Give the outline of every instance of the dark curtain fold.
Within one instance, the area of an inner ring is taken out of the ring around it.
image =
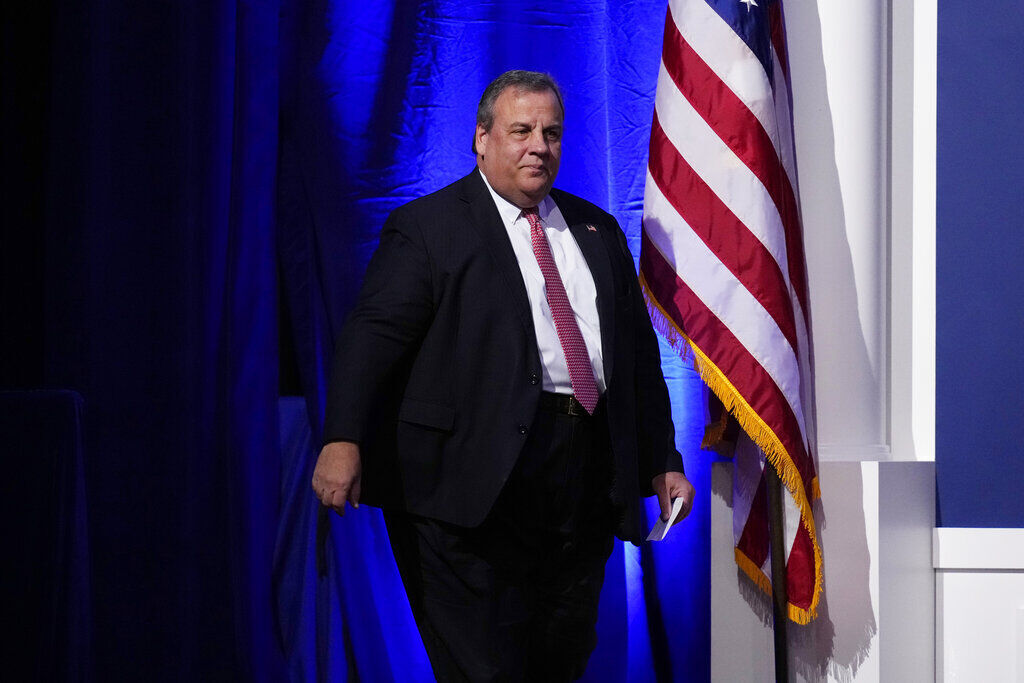
[[[80,390],[88,412],[86,479],[89,491],[93,571],[95,670],[98,680],[283,680],[284,670],[273,617],[270,572],[278,506],[277,360],[274,207],[278,129],[278,2],[215,2],[137,3],[113,0],[106,2],[55,2],[52,105],[46,234],[46,383]]]
[[[18,681],[89,681],[92,630],[89,588],[89,548],[87,526],[88,517],[83,475],[84,447],[82,436],[83,408],[81,396],[71,391],[0,391],[0,462],[4,463],[5,476],[0,487],[0,526],[6,547],[4,579],[0,592],[5,618],[13,627],[0,642],[5,678]]]

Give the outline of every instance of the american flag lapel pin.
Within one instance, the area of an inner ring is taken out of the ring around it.
[[[592,224],[586,224],[588,231],[595,232],[597,231],[597,227]]]

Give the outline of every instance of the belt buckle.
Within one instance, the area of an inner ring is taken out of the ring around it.
[[[588,414],[582,405],[574,395],[569,395],[568,406],[567,412],[570,416],[577,417],[587,416]]]

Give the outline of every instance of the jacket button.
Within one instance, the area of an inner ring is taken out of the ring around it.
[[[525,435],[528,433],[528,429],[527,425],[521,423],[518,427],[518,431],[521,435]]]
[[[536,385],[538,384],[540,380],[539,376],[535,373],[534,373],[529,376],[529,381],[531,385]]]

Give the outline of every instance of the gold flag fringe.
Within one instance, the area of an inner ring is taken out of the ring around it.
[[[651,291],[642,270],[639,277],[653,326],[684,360],[692,360],[701,378],[718,397],[725,407],[737,420],[744,431],[761,449],[776,471],[800,510],[801,522],[808,532],[811,540],[814,554],[815,582],[811,604],[806,610],[789,602],[789,618],[799,624],[807,624],[816,617],[822,589],[823,574],[822,555],[813,519],[810,501],[821,497],[817,476],[805,487],[799,472],[778,436],[753,409],[723,373],[685,333],[664,310]],[[762,570],[736,548],[735,553],[738,566],[759,587],[767,593],[771,594],[771,582]]]
[[[772,589],[770,578],[744,553],[738,548],[734,548],[734,554],[736,563],[743,572],[766,594],[771,595]]]
[[[701,445],[701,449],[710,449],[722,442],[725,437],[725,432],[727,427],[728,411],[723,411],[720,419],[708,425],[705,430]]]

